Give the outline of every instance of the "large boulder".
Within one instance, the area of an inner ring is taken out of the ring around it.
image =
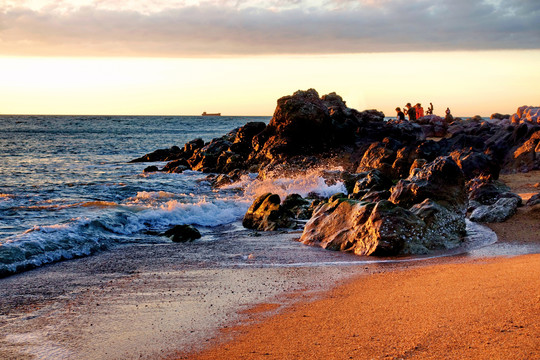
[[[389,200],[397,205],[408,208],[423,201],[428,198],[433,200],[453,211],[464,214],[467,208],[468,201],[465,183],[465,178],[463,172],[451,157],[440,157],[431,162],[426,164],[420,169],[407,178],[398,182],[391,190],[391,195]]]
[[[432,201],[428,200],[408,210],[385,200],[376,203],[352,200],[337,199],[319,207],[305,227],[300,240],[303,244],[318,246],[331,250],[351,252],[358,255],[390,256],[400,254],[423,254],[433,249],[450,248],[457,246],[460,242],[465,231],[464,219],[458,214],[454,213]]]
[[[247,228],[263,231],[274,231],[280,228],[288,228],[295,224],[291,220],[291,214],[286,209],[281,206],[281,201],[279,195],[270,193],[267,193],[260,196],[255,200],[246,213],[243,220],[243,226]]]

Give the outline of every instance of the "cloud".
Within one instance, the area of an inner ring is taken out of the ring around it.
[[[386,0],[382,1],[364,0],[261,0],[257,1],[235,0],[219,0],[196,2],[191,0],[165,1],[161,0],[145,1],[138,0],[122,1],[106,0],[50,1],[40,0],[17,2],[7,0],[0,3],[0,55],[74,56],[160,56],[169,57],[292,54],[317,54],[410,51],[523,49],[540,49],[540,3],[536,0],[493,0],[489,1],[461,0]]]

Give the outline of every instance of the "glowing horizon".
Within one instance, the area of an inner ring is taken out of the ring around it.
[[[435,105],[435,114],[443,114],[448,105],[455,116],[487,116],[495,112],[512,114],[521,105],[538,105],[540,99],[536,86],[540,79],[537,65],[540,61],[540,51],[525,51],[450,52],[264,56],[212,58],[104,58],[0,57],[0,114],[147,115],[200,115],[203,111],[220,112],[224,115],[269,116],[273,114],[277,99],[298,90],[314,88],[322,95],[331,92],[341,95],[349,107],[360,110],[376,109],[393,118],[396,106],[404,106],[406,102],[422,103],[426,108],[430,101]]]

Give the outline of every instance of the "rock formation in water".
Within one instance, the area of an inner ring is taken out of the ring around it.
[[[209,142],[197,138],[181,147],[174,146],[169,149],[159,149],[132,162],[169,161],[160,171],[180,173],[188,169],[209,173],[208,178],[216,187],[236,182],[245,172],[258,172],[259,178],[287,175],[315,167],[339,165],[344,171],[323,174],[328,182],[343,181],[349,194],[337,194],[327,200],[309,202],[293,194],[283,201],[275,194],[266,194],[256,199],[244,217],[243,226],[257,230],[272,230],[295,227],[299,219],[310,219],[302,236],[302,242],[331,249],[349,251],[359,254],[394,254],[421,253],[434,249],[456,247],[464,232],[466,210],[472,211],[476,221],[498,221],[509,216],[522,201],[497,181],[499,173],[540,169],[540,108],[520,107],[512,117],[494,114],[489,122],[478,116],[466,120],[456,119],[450,123],[435,115],[425,116],[414,122],[393,120],[385,121],[383,113],[375,110],[358,111],[349,108],[339,95],[332,93],[321,97],[313,88],[278,99],[275,112],[269,123],[251,122]],[[147,167],[144,172],[156,172],[158,167]],[[482,215],[495,211],[500,215],[493,217]],[[436,142],[426,137],[440,138]]]

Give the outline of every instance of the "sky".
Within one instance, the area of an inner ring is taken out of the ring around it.
[[[360,110],[376,108],[394,117],[394,108],[408,102],[434,105],[436,114],[443,114],[448,106],[456,116],[489,115],[495,112],[513,114],[520,105],[540,105],[540,0],[254,0],[0,0],[0,114],[73,114],[194,115],[204,112],[220,112],[225,115],[272,115],[278,98],[302,89],[315,88],[321,95],[336,91],[351,107]]]

